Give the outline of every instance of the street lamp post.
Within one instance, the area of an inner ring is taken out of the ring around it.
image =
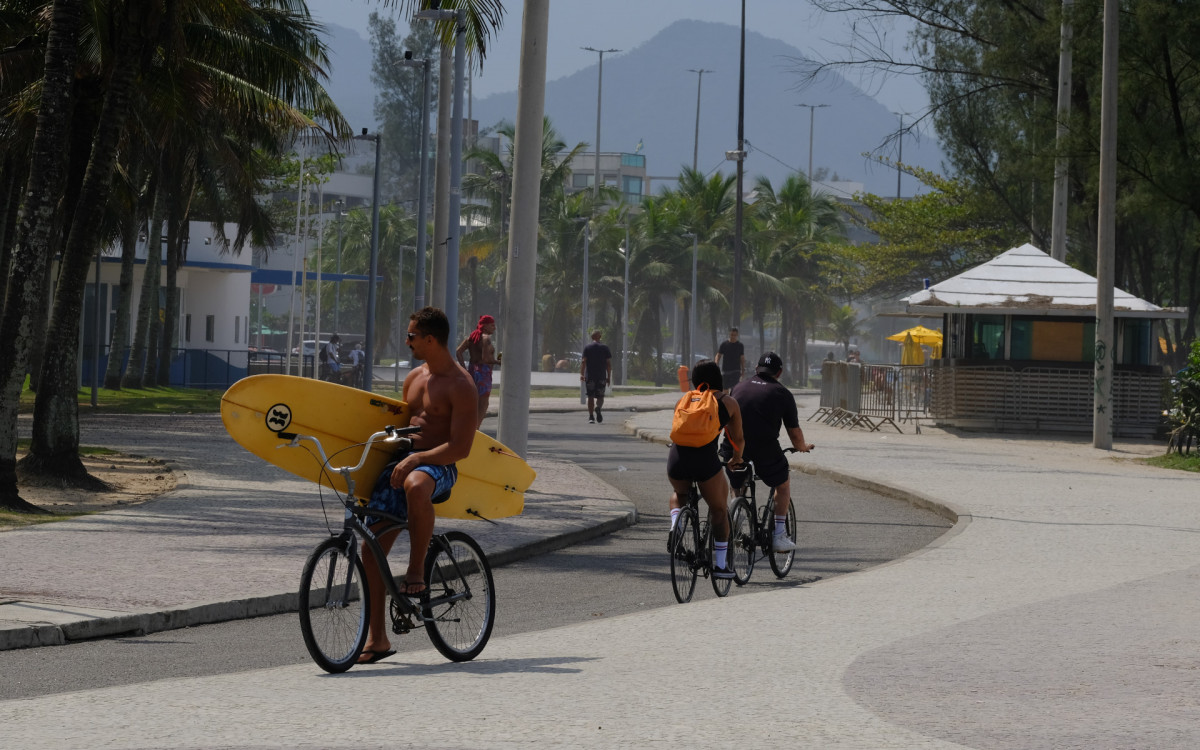
[[[693,251],[691,281],[691,300],[689,308],[689,350],[688,357],[693,367],[695,363],[695,338],[696,316],[697,290],[698,244],[698,233],[686,233],[681,236],[693,239]]]
[[[693,164],[692,166],[694,172],[698,167],[698,143],[700,120],[701,88],[703,73],[715,72],[707,69],[688,69],[688,72],[698,73],[697,93],[695,127],[694,142]]]
[[[345,211],[346,204],[344,199],[338,199],[335,203],[335,207],[337,211],[337,279],[335,285],[335,316],[334,327],[336,331],[340,331],[340,291],[342,279],[343,226],[344,217],[347,215]]]
[[[455,25],[454,78],[454,94],[452,110],[450,162],[449,229],[450,235],[447,241],[445,311],[450,324],[449,341],[457,341],[459,259],[462,229],[461,224],[461,192],[465,64],[466,18],[465,10],[427,9],[415,13],[412,18],[437,21],[453,21]]]
[[[738,98],[736,191],[735,198],[735,220],[731,307],[732,316],[731,327],[739,326],[741,314],[741,296],[743,253],[742,241],[743,225],[743,213],[745,141],[744,135],[745,65],[745,29],[746,1],[741,1],[741,19]]]
[[[901,179],[902,173],[901,169],[903,137],[904,127],[903,123],[904,113],[894,113],[899,117],[900,125],[898,133],[897,179],[897,201],[901,196]]]
[[[417,311],[425,306],[425,274],[427,235],[426,220],[428,196],[428,163],[430,128],[429,123],[430,89],[431,78],[430,73],[431,62],[428,58],[422,59],[413,59],[411,51],[406,51],[401,65],[412,67],[421,67],[423,72],[423,96],[421,110],[422,131],[421,136],[419,191],[417,215],[417,239],[415,259],[415,270],[413,310]]]
[[[814,114],[816,108],[822,108],[831,106],[825,103],[813,105],[800,103],[796,106],[801,107],[806,107],[810,109],[810,131],[808,161],[808,180],[810,192],[812,191],[813,177],[813,152],[814,128]]]
[[[588,311],[589,259],[590,232],[587,218],[579,219],[583,224],[584,242],[583,255],[582,293],[581,308],[581,347],[586,347],[589,340],[588,333]],[[581,380],[580,404],[586,404],[586,384]]]
[[[367,129],[363,128],[362,135],[354,136],[354,140],[366,140],[375,142],[375,158],[372,201],[372,225],[371,236],[365,333],[366,340],[363,379],[363,389],[370,392],[373,385],[373,362],[375,355],[375,320],[376,288],[378,264],[379,213],[381,138],[378,133],[368,134]]]
[[[601,103],[603,60],[603,54],[622,51],[617,49],[608,49],[602,50],[590,47],[582,47],[581,49],[598,53],[599,57],[597,103],[597,115],[595,157],[594,196],[598,203],[601,182],[600,149],[601,117]]]
[[[621,371],[621,384],[624,386],[628,385],[627,376],[628,352],[628,345],[630,328],[629,323],[629,280],[631,247],[629,237],[629,226],[626,222],[625,229],[624,260],[624,277],[622,323],[622,348]]]

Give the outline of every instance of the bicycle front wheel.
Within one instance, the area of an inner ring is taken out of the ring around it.
[[[699,552],[699,531],[697,527],[697,511],[691,506],[682,509],[677,519],[671,553],[671,576],[674,595],[679,603],[686,603],[691,599],[694,589],[697,576],[696,564]]]
[[[772,552],[769,556],[771,568],[777,578],[781,579],[789,573],[792,567],[795,555],[795,550],[784,553],[778,553]],[[794,502],[789,502],[785,528],[787,537],[795,543],[797,539],[797,525]]]
[[[490,638],[495,622],[495,599],[493,579],[490,565],[482,550],[472,537],[461,531],[451,531],[434,539],[425,563],[425,575],[428,599],[422,599],[422,613],[431,642],[446,658],[458,662],[471,660],[481,652]]]
[[[356,663],[368,635],[369,592],[364,583],[364,567],[356,546],[355,537],[332,537],[321,543],[310,555],[304,566],[299,593],[299,612],[302,634],[308,652],[318,666],[330,673],[344,672]]]
[[[731,515],[731,523],[728,558],[730,567],[734,574],[734,581],[740,586],[747,584],[752,576],[756,544],[753,511],[751,504],[744,498],[740,498],[735,502]]]

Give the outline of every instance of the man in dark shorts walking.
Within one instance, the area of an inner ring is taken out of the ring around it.
[[[605,390],[611,379],[611,352],[608,346],[600,343],[602,332],[597,330],[591,334],[592,341],[583,349],[581,367],[581,381],[585,383],[586,388],[589,423],[603,422],[602,407],[604,402]]]
[[[743,459],[754,463],[757,475],[769,486],[775,489],[773,551],[788,552],[795,549],[795,543],[786,534],[785,526],[790,500],[790,468],[786,456],[778,441],[781,426],[785,429],[792,446],[798,452],[810,452],[815,445],[806,442],[799,424],[797,407],[791,392],[778,381],[784,364],[776,352],[767,352],[759,359],[755,375],[738,385],[730,394],[739,405],[745,442]],[[735,472],[730,477],[735,490],[739,488],[744,475]],[[728,457],[733,452],[726,439],[722,446],[722,455]]]
[[[731,326],[728,340],[721,343],[718,349],[716,360],[721,369],[723,381],[727,392],[739,383],[744,374],[745,367],[744,344],[740,342],[739,329]]]

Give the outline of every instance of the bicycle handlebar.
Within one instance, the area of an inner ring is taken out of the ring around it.
[[[353,466],[334,467],[329,465],[329,459],[326,455],[319,439],[314,436],[290,432],[280,432],[276,433],[281,439],[290,440],[288,444],[277,446],[278,448],[295,447],[305,440],[313,443],[322,463],[328,470],[346,475],[356,472],[365,465],[372,445],[377,442],[392,443],[399,443],[403,441],[408,441],[411,447],[411,440],[405,436],[421,432],[421,426],[412,426],[400,428],[389,425],[382,430],[374,433],[363,443],[363,451],[357,464]]]

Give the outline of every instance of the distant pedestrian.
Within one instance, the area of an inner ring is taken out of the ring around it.
[[[729,333],[729,338],[719,345],[716,362],[720,367],[725,388],[730,389],[739,383],[744,374],[745,367],[744,344],[740,341],[739,328],[731,327]]]
[[[486,314],[480,317],[476,328],[456,349],[455,356],[460,365],[464,366],[472,377],[476,387],[478,396],[478,428],[486,416],[492,385],[494,367],[500,364],[500,360],[496,355],[492,337],[497,329],[494,317]],[[468,362],[463,361],[464,351],[468,356]]]
[[[587,345],[582,352],[581,371],[581,381],[585,383],[589,423],[603,422],[602,410],[606,388],[611,381],[611,351],[608,346],[601,343],[602,332],[598,329],[591,334],[592,342]]]

